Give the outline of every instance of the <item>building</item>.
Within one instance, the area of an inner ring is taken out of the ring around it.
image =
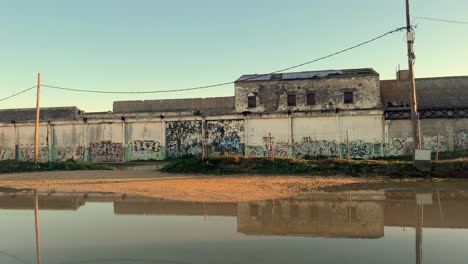
[[[405,72],[399,72],[396,80],[380,81],[378,73],[371,69],[349,69],[290,73],[242,75],[234,84],[235,97],[227,97],[132,101],[116,101],[112,112],[86,113],[74,107],[42,109],[39,139],[41,160],[63,161],[70,159],[79,161],[118,162],[137,160],[160,160],[188,155],[219,155],[228,154],[250,156],[298,157],[319,156],[346,157],[349,148],[351,158],[372,158],[409,154],[412,146],[409,100],[409,92]],[[468,149],[468,76],[417,79],[418,97],[421,111],[422,137],[424,147],[435,151],[439,145],[440,151],[456,151]],[[34,112],[30,109],[0,110],[0,160],[13,159],[28,160],[33,158],[34,142]]]

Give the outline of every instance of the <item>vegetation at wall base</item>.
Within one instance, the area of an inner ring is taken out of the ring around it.
[[[23,172],[46,171],[59,171],[82,170],[111,170],[114,169],[110,166],[91,163],[84,163],[72,161],[60,162],[39,162],[36,169],[34,162],[28,161],[4,160],[6,161],[0,161],[0,173],[12,173]]]
[[[160,170],[169,173],[193,173],[226,174],[255,174],[278,175],[320,175],[327,176],[338,175],[361,176],[376,176],[407,177],[468,178],[468,160],[464,159],[439,162],[434,164],[431,173],[421,172],[415,169],[410,161],[404,160],[350,160],[335,158],[307,160],[302,159],[270,158],[245,157],[233,156],[223,156],[203,160],[196,157],[183,158],[172,161]]]

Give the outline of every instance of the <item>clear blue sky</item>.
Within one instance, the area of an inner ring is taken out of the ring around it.
[[[79,1],[45,0],[16,1],[0,0],[0,98],[35,85],[37,71],[42,72],[44,84],[86,89],[111,90],[152,90],[184,88],[234,80],[243,74],[269,72],[325,55],[405,25],[404,0],[357,0],[353,1],[333,0],[324,1],[304,0],[241,0],[231,1],[209,0],[187,1],[131,0],[83,0]],[[416,44],[416,77],[458,75],[468,75],[468,25],[415,20],[418,25]],[[297,69],[301,71],[312,70],[372,67],[381,74],[381,79],[393,79],[396,65],[406,68],[406,46],[403,33],[399,33],[348,53]],[[112,101],[150,99],[225,96],[234,95],[233,85],[197,91],[149,95],[95,95],[43,89],[42,106],[76,106],[88,112],[112,110]],[[468,21],[468,1],[456,0],[413,0],[413,15]],[[0,103],[0,108],[35,107],[35,94],[30,92]]]

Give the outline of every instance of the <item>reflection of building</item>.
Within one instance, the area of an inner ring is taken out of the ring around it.
[[[48,195],[39,195],[39,209],[56,210],[76,210],[85,204],[85,200],[83,196],[76,196],[68,195],[64,196]],[[35,202],[35,198],[33,194],[28,195],[22,194],[17,195],[15,194],[7,195],[9,194],[5,194],[0,196],[0,209],[23,209],[21,210],[30,209],[34,209]]]
[[[304,199],[292,199],[290,200],[266,201],[259,202],[243,203],[238,204],[238,231],[250,235],[274,235],[297,236],[343,237],[356,238],[378,238],[384,236],[383,213],[383,203],[372,201],[356,201],[324,200],[320,201]]]

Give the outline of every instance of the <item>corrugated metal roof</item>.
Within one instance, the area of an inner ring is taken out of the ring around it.
[[[377,73],[372,69],[365,68],[367,69],[360,69],[338,70],[330,70],[314,71],[292,72],[288,73],[266,74],[250,74],[241,76],[237,81],[258,81],[281,80],[308,79],[323,78],[334,76],[349,76],[366,75],[373,74],[377,75]]]
[[[320,78],[325,77],[331,75],[338,75],[343,74],[343,71],[331,70],[328,70],[324,71],[314,71],[300,72],[288,73],[284,73],[282,78],[283,80],[294,79],[303,79]]]

